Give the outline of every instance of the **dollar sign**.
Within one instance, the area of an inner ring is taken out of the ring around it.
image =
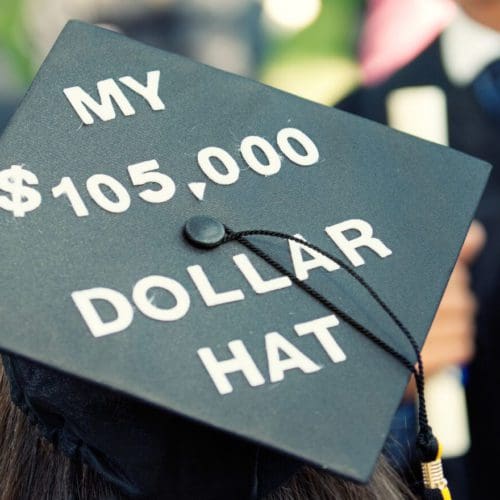
[[[7,196],[0,196],[0,208],[13,212],[14,217],[24,217],[26,213],[34,210],[40,206],[42,200],[40,193],[36,190],[25,185],[38,185],[38,179],[36,175],[28,170],[24,170],[22,166],[18,165],[14,165],[7,169],[0,171],[0,190],[4,191],[11,194],[11,198]]]

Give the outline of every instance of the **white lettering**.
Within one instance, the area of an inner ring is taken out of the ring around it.
[[[254,387],[265,384],[265,380],[246,348],[244,344],[241,340],[236,340],[228,343],[228,347],[234,357],[224,361],[218,361],[210,348],[200,348],[197,352],[206,369],[220,394],[224,395],[232,392],[233,388],[226,375],[232,373],[241,371],[247,380],[250,386]]]
[[[318,162],[319,158],[319,152],[313,141],[303,132],[295,128],[284,128],[278,132],[277,137],[278,146],[285,156],[291,161],[300,166],[311,166]],[[295,140],[304,150],[305,154],[300,153],[290,144],[290,139]]]
[[[167,322],[179,320],[186,315],[190,307],[190,298],[188,293],[183,286],[173,279],[162,276],[151,275],[137,282],[133,290],[133,300],[141,312],[146,316],[154,320]],[[152,288],[160,288],[168,292],[175,298],[176,304],[172,307],[167,309],[157,307],[147,295]]]
[[[347,357],[328,330],[340,324],[335,315],[330,315],[328,316],[298,324],[293,327],[299,336],[313,334],[319,342],[330,358],[335,363],[343,362]]]
[[[64,93],[72,106],[84,124],[89,125],[94,124],[94,117],[89,113],[89,109],[103,121],[109,121],[116,118],[116,113],[113,103],[113,99],[125,116],[131,116],[135,114],[135,111],[126,97],[113,79],[107,79],[97,83],[100,102],[96,101],[86,92],[82,88],[77,86],[64,89]]]
[[[131,305],[125,296],[115,290],[108,288],[93,288],[74,292],[70,295],[92,334],[96,338],[120,332],[129,327],[132,322],[134,313]],[[113,321],[104,322],[99,315],[93,303],[94,300],[100,300],[108,302],[114,309],[116,313],[116,317]]]
[[[272,332],[265,335],[265,340],[270,380],[272,382],[278,382],[283,380],[285,371],[297,368],[304,373],[312,373],[320,370],[322,367],[315,363],[281,335],[277,332]],[[288,356],[286,359],[281,359],[280,354],[280,350]]]
[[[119,81],[133,91],[145,99],[148,103],[153,111],[158,111],[165,110],[165,105],[159,96],[160,71],[156,70],[147,72],[147,82],[146,87],[130,76],[121,77]]]
[[[266,176],[270,176],[278,173],[281,167],[281,160],[279,155],[271,144],[264,138],[256,136],[249,136],[244,138],[241,144],[240,151],[244,160],[252,170],[261,175]],[[259,148],[267,160],[267,164],[261,163],[254,152],[254,148]]]
[[[207,147],[201,150],[200,150],[197,156],[199,166],[205,175],[213,182],[220,185],[230,185],[234,183],[238,180],[240,172],[238,165],[234,158],[227,152],[223,149],[218,147]],[[217,159],[223,166],[226,170],[226,173],[219,172],[214,166],[212,162],[213,158]]]
[[[356,267],[363,265],[365,261],[356,249],[361,247],[365,247],[370,249],[382,258],[384,258],[392,254],[392,251],[379,239],[373,237],[373,227],[367,222],[360,219],[352,219],[324,228],[327,234],[351,262]],[[344,232],[354,230],[358,232],[359,236],[350,240],[345,237]]]
[[[335,262],[334,262],[318,252],[310,248],[295,241],[289,240],[290,253],[296,277],[302,281],[308,279],[310,270],[321,267],[330,272],[340,268]],[[306,261],[303,257],[303,251],[313,257]],[[305,241],[305,239],[299,234],[294,234],[295,237]]]
[[[256,294],[263,294],[288,287],[292,285],[291,280],[286,276],[277,277],[269,280],[264,280],[253,265],[247,255],[243,254],[239,254],[233,257],[233,260]]]
[[[216,292],[207,277],[203,269],[200,265],[188,266],[187,270],[192,280],[199,292],[206,305],[210,307],[243,300],[244,296],[243,292],[239,289],[232,290],[224,292]]]

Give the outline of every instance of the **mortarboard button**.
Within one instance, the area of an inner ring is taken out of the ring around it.
[[[226,233],[224,225],[214,218],[207,216],[196,216],[189,219],[184,226],[184,233],[188,241],[195,246],[202,248],[212,248],[218,246],[223,240],[226,235]]]

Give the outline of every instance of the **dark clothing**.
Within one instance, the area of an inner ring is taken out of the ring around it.
[[[440,87],[446,93],[448,113],[449,141],[451,147],[487,161],[494,167],[486,190],[477,212],[477,217],[485,226],[488,236],[487,245],[473,268],[473,287],[480,304],[478,319],[477,354],[469,372],[468,393],[472,446],[467,474],[471,488],[471,498],[490,498],[497,471],[497,457],[500,450],[500,329],[500,122],[484,110],[477,97],[473,84],[465,87],[457,87],[449,80],[442,63],[438,39],[416,59],[385,82],[375,87],[358,90],[337,107],[382,123],[387,123],[386,100],[389,92],[403,87],[431,85]],[[454,499],[461,492],[455,491]]]

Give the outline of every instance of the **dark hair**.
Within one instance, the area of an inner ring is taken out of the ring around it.
[[[108,482],[86,465],[68,458],[56,450],[54,446],[42,437],[35,425],[31,424],[26,416],[11,402],[8,381],[0,361],[0,500],[123,500],[127,498],[113,485]],[[378,462],[371,482],[367,485],[359,485],[304,465],[289,481],[267,496],[266,500],[395,500],[415,498],[382,456]]]

